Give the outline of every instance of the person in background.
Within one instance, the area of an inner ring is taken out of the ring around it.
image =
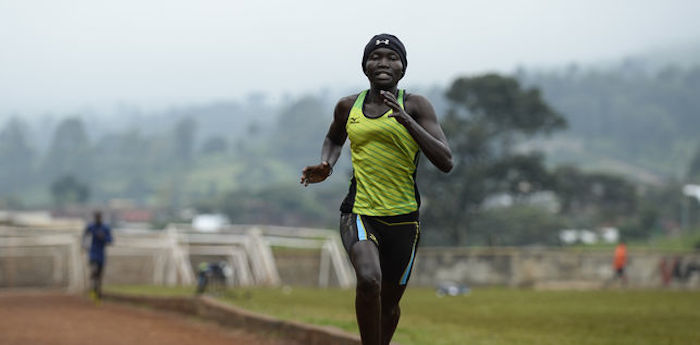
[[[226,262],[223,261],[214,263],[202,262],[198,265],[197,272],[197,284],[196,295],[201,295],[211,286],[212,290],[219,293],[223,292],[226,287],[227,278],[230,274],[230,268]]]
[[[111,234],[111,230],[102,220],[102,216],[100,211],[94,211],[94,221],[86,227],[83,236],[83,240],[84,246],[89,248],[89,260],[91,287],[90,295],[93,300],[100,300],[102,296],[101,282],[106,258],[105,251],[105,247],[112,243],[113,239]]]
[[[614,253],[613,266],[615,273],[615,279],[621,279],[622,283],[626,285],[627,281],[625,270],[627,263],[627,251],[625,243],[621,241],[616,247]]]
[[[666,257],[663,257],[660,262],[659,265],[659,271],[661,276],[662,284],[664,287],[668,287],[670,285],[672,278],[672,269],[670,260]]]

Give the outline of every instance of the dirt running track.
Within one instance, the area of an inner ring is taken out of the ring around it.
[[[0,293],[0,345],[148,345],[284,345],[293,345],[282,340],[225,328],[215,325],[177,315],[110,303],[102,303],[99,307],[86,298],[59,294],[21,293]]]

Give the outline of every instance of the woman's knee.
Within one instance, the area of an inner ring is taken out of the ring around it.
[[[376,246],[370,241],[361,241],[354,244],[351,250],[351,256],[357,279],[357,288],[359,292],[370,294],[380,293],[381,287],[382,276],[378,250]]]

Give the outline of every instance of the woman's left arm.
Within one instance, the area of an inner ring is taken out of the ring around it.
[[[405,127],[419,146],[421,150],[431,162],[434,165],[443,172],[449,172],[453,166],[451,151],[431,103],[425,97],[413,94],[405,99],[405,106],[407,110],[402,109],[392,92],[381,91],[384,101],[393,111],[389,116],[394,118]]]

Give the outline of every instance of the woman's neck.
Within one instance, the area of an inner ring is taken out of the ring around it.
[[[398,97],[398,89],[396,85],[388,90],[381,89],[373,86],[371,86],[365,99],[369,102],[372,103],[383,103],[383,99],[380,94],[381,91],[388,91],[392,93],[396,96]]]

